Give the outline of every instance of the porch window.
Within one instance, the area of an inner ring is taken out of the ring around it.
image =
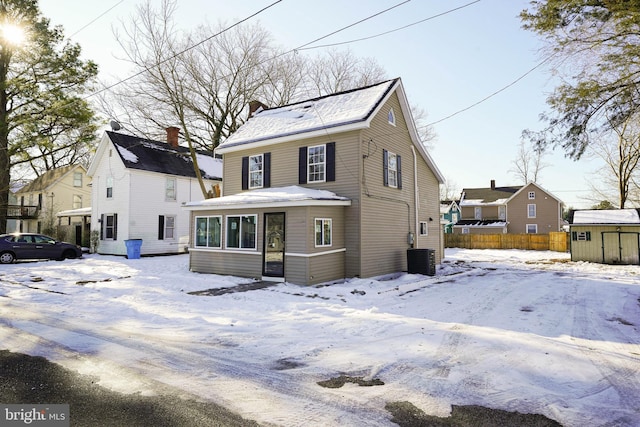
[[[176,178],[171,177],[166,179],[165,186],[165,200],[168,201],[175,201],[176,199]]]
[[[401,156],[383,149],[383,185],[389,187],[401,189],[402,187],[401,160]]]
[[[221,248],[221,230],[222,216],[209,216],[207,217],[196,217],[195,221],[196,223],[196,227],[195,246],[198,247]]]
[[[536,234],[538,229],[537,224],[527,224],[526,227],[526,233],[529,234]]]
[[[107,176],[106,181],[106,197],[108,198],[112,198],[113,196],[113,177],[111,176]]]
[[[498,215],[499,219],[503,220],[506,219],[506,206],[499,206],[498,209]]]
[[[328,247],[332,245],[332,220],[324,218],[315,218],[315,247]]]
[[[536,218],[536,204],[528,204],[527,207],[527,212],[528,218]]]
[[[226,248],[252,249],[256,249],[256,239],[257,215],[239,215],[237,216],[227,216],[226,221]]]

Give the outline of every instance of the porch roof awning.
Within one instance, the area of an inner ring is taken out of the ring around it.
[[[184,208],[188,210],[211,210],[261,208],[303,206],[351,206],[351,200],[345,197],[339,196],[332,192],[325,190],[320,190],[297,186],[288,186],[286,187],[281,187],[257,189],[223,197],[206,199],[201,201],[189,202],[184,205]]]
[[[86,216],[91,216],[92,208],[90,207],[84,207],[86,208],[81,208],[61,211],[56,214],[57,217],[65,217]]]

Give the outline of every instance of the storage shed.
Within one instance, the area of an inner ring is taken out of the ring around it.
[[[573,217],[570,221],[571,247],[571,261],[584,261],[608,264],[631,264],[640,265],[640,209],[620,209],[618,210],[581,210],[573,212]]]

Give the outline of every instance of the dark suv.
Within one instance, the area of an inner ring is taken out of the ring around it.
[[[63,260],[69,258],[78,258],[82,257],[82,251],[79,246],[64,242],[60,242],[48,236],[39,234],[29,233],[0,234],[0,263],[6,264],[23,259],[48,259]]]

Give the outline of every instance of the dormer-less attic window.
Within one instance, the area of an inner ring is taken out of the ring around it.
[[[390,125],[396,126],[396,121],[395,114],[393,108],[391,108],[388,113],[388,121]]]

